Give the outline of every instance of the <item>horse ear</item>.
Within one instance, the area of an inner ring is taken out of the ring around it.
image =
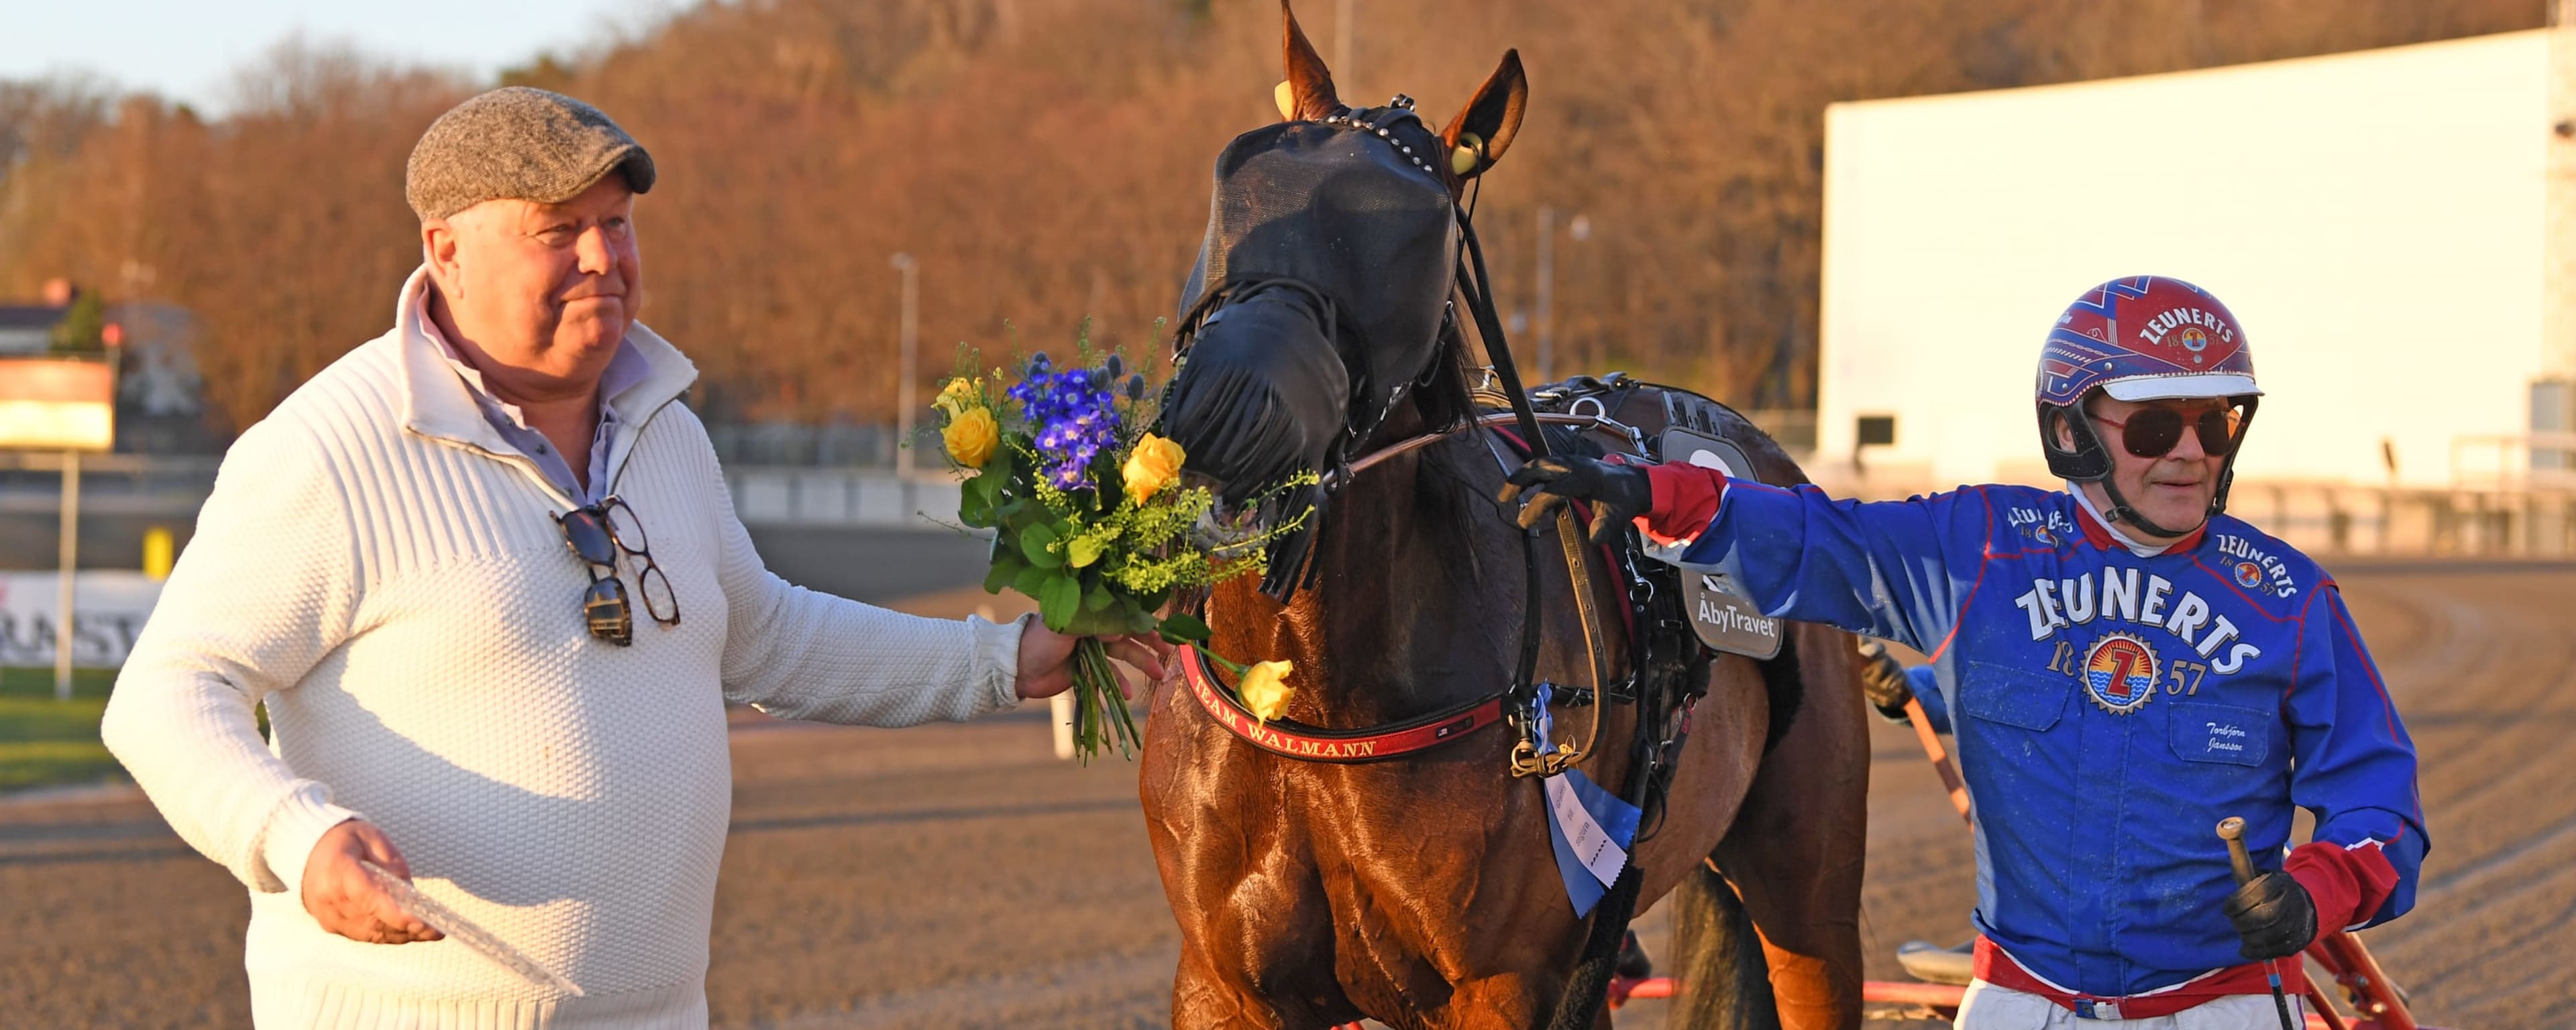
[[[1495,72],[1487,79],[1470,102],[1449,123],[1442,135],[1451,155],[1451,169],[1461,180],[1479,175],[1499,161],[1515,137],[1526,106],[1528,84],[1516,49],[1507,51]]]
[[[1285,66],[1287,78],[1278,91],[1281,110],[1286,120],[1312,120],[1339,113],[1345,108],[1338,98],[1329,70],[1302,30],[1288,0],[1282,0],[1281,7],[1285,24]]]

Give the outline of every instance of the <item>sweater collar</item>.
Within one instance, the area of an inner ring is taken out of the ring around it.
[[[473,446],[497,454],[517,453],[485,417],[470,388],[451,367],[423,314],[430,281],[425,264],[408,277],[397,300],[395,319],[405,427],[423,435]],[[623,411],[649,414],[679,396],[698,378],[694,364],[673,346],[640,323],[631,324],[624,343],[644,361],[644,372],[607,400]],[[620,459],[632,442],[623,438],[640,430],[642,417],[621,421],[611,452]]]

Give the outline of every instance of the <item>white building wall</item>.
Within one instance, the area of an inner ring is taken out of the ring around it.
[[[1832,105],[1827,114],[1818,465],[1850,461],[1857,414],[1897,415],[1897,444],[1866,453],[1874,475],[1940,486],[1994,480],[2044,481],[2031,417],[2035,360],[2051,319],[2085,287],[2123,274],[2173,275],[2212,290],[2240,317],[2267,395],[2239,470],[2242,479],[2385,482],[2380,439],[2392,438],[2405,484],[2449,485],[2455,439],[2525,432],[2528,382],[2541,371],[2546,157],[2550,143],[2545,32],[2535,31],[2307,59],[2074,85]],[[2494,468],[2490,458],[2462,462],[2464,476]]]

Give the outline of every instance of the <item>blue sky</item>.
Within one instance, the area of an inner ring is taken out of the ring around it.
[[[564,51],[608,37],[608,26],[645,24],[671,0],[414,0],[0,0],[0,78],[29,78],[56,72],[86,71],[128,88],[151,90],[219,115],[232,72],[298,31],[313,43],[347,42],[370,55],[460,69],[487,78],[504,66],[523,63],[545,49]]]

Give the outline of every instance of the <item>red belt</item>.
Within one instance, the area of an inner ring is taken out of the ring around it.
[[[1972,960],[1972,975],[1995,985],[2044,997],[2064,1008],[2079,1012],[2102,1005],[2114,1006],[2118,1016],[2094,1018],[2143,1019],[2169,1015],[2227,996],[2270,993],[2264,964],[2257,962],[2219,969],[2194,980],[2155,993],[2122,997],[2107,997],[2065,991],[2031,973],[1993,941],[1981,934],[1975,942]],[[2283,990],[2291,997],[2303,997],[2308,990],[2303,961],[2296,956],[2280,960]]]
[[[1335,763],[1358,763],[1386,760],[1413,754],[1456,740],[1503,719],[1503,694],[1496,694],[1398,723],[1352,730],[1337,730],[1308,726],[1283,719],[1259,720],[1237,700],[1232,691],[1219,684],[1206,657],[1194,647],[1183,645],[1179,653],[1190,690],[1213,719],[1232,734],[1265,751],[1295,759]]]

